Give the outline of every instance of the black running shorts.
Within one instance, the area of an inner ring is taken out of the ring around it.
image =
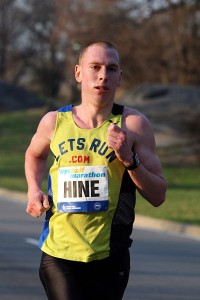
[[[121,300],[128,282],[130,266],[130,259],[129,250],[127,249],[115,254],[106,259],[98,260],[87,263],[71,261],[53,257],[43,253],[42,255],[39,273],[41,281],[43,285],[49,300]]]

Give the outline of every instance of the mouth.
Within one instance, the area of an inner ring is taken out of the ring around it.
[[[106,86],[95,86],[95,90],[96,89],[103,92],[106,91],[107,91],[110,89]]]

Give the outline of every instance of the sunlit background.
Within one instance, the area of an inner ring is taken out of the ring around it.
[[[0,7],[0,187],[15,190],[26,191],[26,185],[23,166],[25,151],[41,117],[48,111],[70,103],[77,104],[80,100],[80,91],[74,78],[74,66],[77,62],[80,49],[91,42],[99,40],[106,40],[112,43],[119,49],[123,74],[122,84],[117,92],[116,101],[129,106],[137,108],[149,118],[154,129],[158,152],[162,162],[169,185],[167,203],[157,210],[153,210],[148,206],[143,208],[145,201],[138,201],[138,212],[178,221],[200,224],[200,219],[198,211],[199,201],[200,123],[200,1],[190,0],[61,0],[0,0]]]

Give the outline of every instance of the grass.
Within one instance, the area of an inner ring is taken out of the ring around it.
[[[200,225],[200,203],[199,199],[200,191],[200,172],[198,166],[194,166],[190,167],[188,166],[168,165],[164,165],[164,170],[168,183],[168,188],[167,195],[165,203],[161,206],[157,208],[153,208],[149,203],[145,201],[139,195],[137,201],[136,212],[145,215],[157,218],[186,223]]]
[[[31,110],[3,113],[0,114],[0,187],[15,190],[22,191],[22,192],[26,191],[26,183],[24,175],[24,155],[27,148],[30,142],[32,136],[36,130],[39,121],[44,113],[44,110],[40,110]]]
[[[38,110],[30,110],[5,113],[0,113],[0,187],[3,188],[25,192],[27,189],[24,174],[24,154],[37,127],[38,123],[45,111],[36,109]],[[191,224],[200,225],[200,203],[199,199],[200,191],[200,171],[198,166],[185,166],[183,160],[183,165],[169,164],[163,165],[165,175],[168,183],[167,201],[160,207],[154,208],[146,201],[139,196],[137,198],[136,213],[142,214],[147,216]],[[44,182],[44,187],[46,187],[46,179]]]

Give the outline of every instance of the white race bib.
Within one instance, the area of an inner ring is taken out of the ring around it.
[[[73,167],[65,167],[59,168],[58,181],[58,197],[57,201],[58,205],[58,212],[91,212],[104,211],[108,210],[108,183],[107,168],[104,166],[77,166]]]

